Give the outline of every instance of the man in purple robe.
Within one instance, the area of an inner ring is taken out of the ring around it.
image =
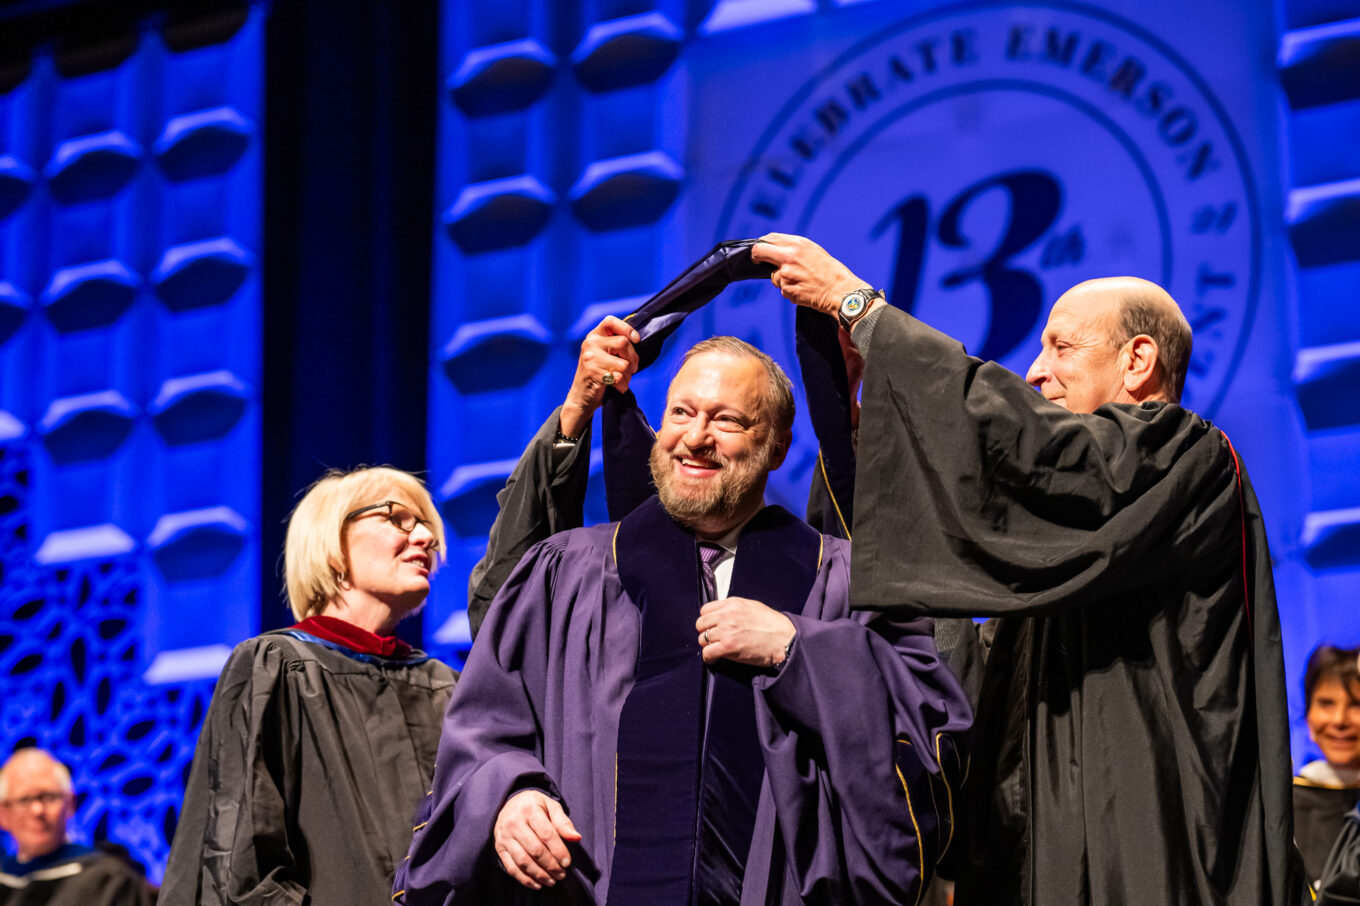
[[[928,619],[901,621],[848,612],[849,545],[762,501],[767,477],[788,451],[795,404],[788,379],[768,356],[734,338],[713,338],[690,349],[672,384],[649,464],[658,493],[618,522],[561,532],[532,547],[495,597],[445,717],[432,790],[417,818],[409,857],[397,874],[394,901],[409,904],[552,902],[680,904],[915,902],[952,835],[952,800],[964,768],[970,713],[965,696],[934,648]],[[620,356],[593,378],[596,384],[625,383],[637,360]]]

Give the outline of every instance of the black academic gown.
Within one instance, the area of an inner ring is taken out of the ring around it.
[[[151,902],[150,890],[144,877],[117,856],[88,847],[69,843],[48,855],[23,864],[7,857],[0,866],[0,906],[148,906]]]
[[[1323,871],[1317,898],[1317,906],[1360,906],[1360,807],[1347,815],[1341,832],[1337,839]]]
[[[559,428],[561,407],[557,407],[530,441],[503,489],[497,495],[498,513],[489,534],[486,553],[472,570],[469,580],[468,611],[471,634],[475,638],[494,598],[527,550],[538,542],[562,531],[582,526],[590,455],[590,424],[575,445],[555,453],[554,442]]]
[[[1291,856],[1290,769],[1280,633],[1264,527],[1247,475],[1224,434],[1176,404],[1106,405],[1093,415],[1075,415],[1041,398],[1012,372],[967,356],[957,342],[890,308],[874,327],[866,370],[858,454],[852,587],[855,606],[902,614],[998,616],[977,715],[977,737],[961,815],[966,844],[956,849],[957,904],[1275,904],[1299,902],[1304,890],[1300,869]]]
[[[1316,883],[1350,812],[1360,800],[1360,787],[1331,787],[1312,782],[1300,775],[1293,779],[1293,797],[1294,837],[1304,862],[1308,879]]]
[[[417,653],[403,660],[364,655],[287,629],[252,638],[237,646],[221,674],[197,747],[159,901],[166,904],[315,904],[319,906],[387,903],[397,863],[404,857],[411,835],[411,816],[429,788],[443,711],[455,681],[450,667]]]

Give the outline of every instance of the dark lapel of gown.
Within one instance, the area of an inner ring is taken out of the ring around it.
[[[642,618],[635,682],[621,713],[617,759],[615,847],[608,900],[610,904],[737,903],[753,830],[763,772],[750,681],[756,670],[724,661],[712,671],[705,671],[694,625],[700,605],[699,561],[694,535],[671,520],[654,496],[621,521],[614,544],[621,582]],[[780,507],[767,507],[742,532],[729,594],[751,597],[783,611],[800,612],[816,578],[822,537]]]

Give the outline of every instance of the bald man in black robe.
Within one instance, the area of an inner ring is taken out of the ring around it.
[[[43,749],[21,747],[0,768],[0,826],[15,843],[15,854],[0,854],[0,906],[150,906],[152,893],[140,871],[114,853],[68,841],[67,826],[74,814],[75,802],[69,769]]]
[[[997,617],[977,715],[977,741],[960,821],[967,844],[956,850],[957,904],[1289,904],[1301,902],[1306,886],[1291,846],[1290,765],[1279,624],[1264,526],[1245,469],[1225,434],[1178,404],[1190,350],[1190,329],[1169,294],[1147,281],[1121,277],[1080,284],[1056,302],[1028,380],[965,354],[961,345],[896,308],[810,239],[773,233],[754,246],[752,258],[776,266],[771,279],[791,301],[838,318],[864,357],[852,571],[852,605],[904,615]]]

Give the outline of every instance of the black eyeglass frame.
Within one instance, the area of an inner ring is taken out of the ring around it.
[[[41,804],[44,808],[52,806],[65,799],[68,793],[51,791],[46,791],[0,801],[0,806],[12,809],[30,809],[35,802]]]
[[[381,502],[358,508],[346,514],[343,521],[346,522],[365,513],[387,507],[388,511],[384,518],[396,528],[409,536],[418,524],[424,525],[434,533],[430,522],[409,509],[406,504],[396,501],[386,500]],[[411,515],[412,519],[409,527],[403,527],[397,519],[397,512],[394,507],[401,507],[401,512]],[[429,551],[438,551],[440,547],[437,537],[428,546]]]

